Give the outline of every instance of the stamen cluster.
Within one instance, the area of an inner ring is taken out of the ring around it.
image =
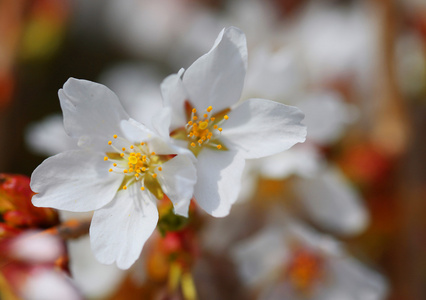
[[[149,176],[154,179],[158,177],[156,171],[162,171],[162,166],[161,168],[162,161],[158,155],[154,152],[150,152],[147,144],[143,142],[139,144],[133,144],[123,138],[119,138],[120,142],[123,142],[129,146],[120,149],[115,146],[112,141],[108,141],[108,144],[117,152],[108,152],[104,158],[105,161],[113,161],[112,168],[109,169],[109,172],[123,173],[127,175],[122,186],[122,189],[126,190],[129,185],[137,182],[141,185],[140,190],[145,191],[145,180],[147,180]],[[117,134],[112,137],[117,140]]]
[[[214,138],[215,133],[219,135],[222,131],[220,125],[224,120],[228,120],[229,116],[225,115],[223,117],[220,121],[217,121],[215,117],[212,116],[212,106],[210,106],[206,109],[206,113],[203,114],[202,117],[197,116],[197,111],[194,107],[192,110],[190,120],[185,126],[187,133],[187,137],[191,140],[190,146],[192,147],[201,146],[209,144]],[[218,149],[222,149],[222,144],[218,143],[214,145]]]

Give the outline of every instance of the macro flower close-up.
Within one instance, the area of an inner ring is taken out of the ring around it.
[[[425,300],[426,172],[426,121],[426,1],[420,0],[79,0],[0,1],[0,199],[0,299],[11,300],[283,300]]]
[[[189,155],[180,153],[164,139],[144,126],[129,118],[114,93],[103,85],[71,78],[65,83],[64,88],[59,91],[59,96],[64,115],[64,128],[70,136],[75,138],[82,149],[63,152],[44,161],[32,174],[31,187],[37,194],[33,198],[34,205],[78,212],[94,211],[90,232],[92,248],[96,256],[101,262],[109,264],[116,262],[120,268],[129,268],[139,256],[145,242],[155,228],[158,220],[156,200],[161,200],[165,193],[173,204],[177,214],[187,216],[193,186],[196,179],[195,169]]]

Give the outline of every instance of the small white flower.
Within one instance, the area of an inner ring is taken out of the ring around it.
[[[286,150],[295,144],[305,140],[306,127],[300,124],[304,115],[299,109],[264,99],[250,99],[237,104],[241,96],[247,64],[247,49],[245,36],[238,28],[231,27],[223,30],[219,35],[211,50],[197,60],[187,69],[166,78],[162,85],[163,98],[165,106],[170,108],[171,122],[165,114],[163,119],[157,119],[156,126],[159,132],[169,132],[179,145],[187,147],[196,155],[198,180],[194,190],[194,195],[197,202],[205,211],[216,217],[222,217],[228,215],[231,205],[236,201],[241,185],[241,178],[245,160],[267,156]]]
[[[280,220],[286,219],[285,223],[279,222],[264,229],[254,236],[237,244],[231,251],[232,256],[238,267],[240,275],[245,283],[250,286],[260,288],[260,294],[258,299],[304,299],[308,300],[323,299],[346,299],[350,300],[363,299],[379,300],[384,299],[387,293],[387,285],[383,277],[347,255],[339,243],[329,236],[321,235],[283,215],[279,215]]]
[[[32,200],[35,206],[50,207],[77,212],[83,212],[95,210],[90,230],[92,248],[97,259],[102,263],[109,264],[116,262],[119,268],[125,269],[130,267],[139,256],[144,244],[155,228],[158,220],[158,214],[155,199],[161,199],[165,193],[175,206],[175,213],[186,216],[196,178],[195,168],[189,155],[168,143],[169,137],[151,130],[129,118],[115,94],[105,86],[87,81],[70,78],[59,92],[60,103],[64,114],[64,127],[68,135],[77,139],[81,149],[63,152],[47,159],[33,172],[31,180],[31,189],[37,193]]]

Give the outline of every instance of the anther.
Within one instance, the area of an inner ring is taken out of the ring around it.
[[[106,155],[104,158],[104,161],[107,161],[108,159],[108,157]]]
[[[208,114],[204,114],[203,117],[206,118],[208,117]]]
[[[118,165],[115,163],[113,163],[114,168],[116,166]]]
[[[128,171],[129,170],[125,169],[124,168],[123,173],[128,173]]]
[[[143,146],[144,144],[144,142],[141,142],[140,145]]]
[[[152,151],[151,155],[155,155],[157,153],[153,152]]]
[[[123,189],[126,190],[127,188],[127,186],[123,186]]]
[[[194,108],[192,109],[192,113],[196,113],[197,110]]]
[[[132,145],[131,144],[130,149],[134,149],[134,146]]]
[[[108,145],[111,145],[112,143],[112,141],[108,141]]]
[[[192,118],[195,122],[198,118],[197,116],[193,116]]]
[[[124,157],[124,153],[121,153],[120,156],[123,157]]]
[[[152,176],[153,178],[157,178],[157,174],[155,173],[153,173]]]
[[[212,106],[210,106],[207,108],[207,112],[211,112],[212,110]]]
[[[228,115],[225,115],[224,118],[226,120],[230,119],[229,118]]]
[[[141,187],[141,190],[144,191],[145,189],[145,187]]]
[[[158,170],[161,171],[162,171],[162,167],[158,167]]]
[[[223,147],[221,145],[217,145],[217,149],[221,149]]]
[[[110,168],[109,171],[110,172],[112,172],[114,170]]]
[[[124,147],[123,146],[122,151],[125,151],[127,149]]]
[[[117,137],[117,135],[114,135],[113,138],[116,139]]]
[[[218,128],[219,131],[222,132],[222,128]]]
[[[191,147],[195,147],[197,145],[193,142],[189,145],[191,145]]]

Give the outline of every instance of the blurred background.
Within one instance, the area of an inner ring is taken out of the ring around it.
[[[281,299],[267,294],[264,287],[293,278],[276,276],[253,279],[245,273],[245,249],[266,228],[292,228],[293,225],[281,224],[282,219],[295,220],[318,235],[330,237],[345,249],[346,254],[380,275],[379,290],[372,299],[426,299],[426,141],[424,133],[426,125],[426,0],[78,0],[2,0],[0,4],[0,167],[1,173],[29,175],[48,156],[73,147],[63,132],[57,91],[70,76],[103,83],[117,93],[130,115],[143,114],[143,105],[159,105],[161,80],[191,63],[209,50],[221,29],[227,26],[237,26],[246,33],[249,55],[249,65],[242,99],[260,97],[300,107],[306,114],[308,136],[306,144],[296,146],[283,156],[248,163],[240,201],[233,208],[229,217],[218,220],[202,215],[202,230],[197,231],[198,262],[191,270],[198,299]],[[98,299],[181,299],[156,295],[151,289],[161,289],[161,276],[148,270],[141,284],[129,283],[129,274],[116,276],[108,291],[100,284],[101,293],[90,291],[75,279],[84,297]],[[265,242],[264,248],[248,260],[261,262],[271,245]],[[287,299],[344,299],[337,297],[316,298],[311,290],[307,295]],[[282,210],[283,216],[271,216],[271,211]],[[253,274],[265,267],[265,263],[254,268]],[[194,299],[187,290],[182,298]]]

